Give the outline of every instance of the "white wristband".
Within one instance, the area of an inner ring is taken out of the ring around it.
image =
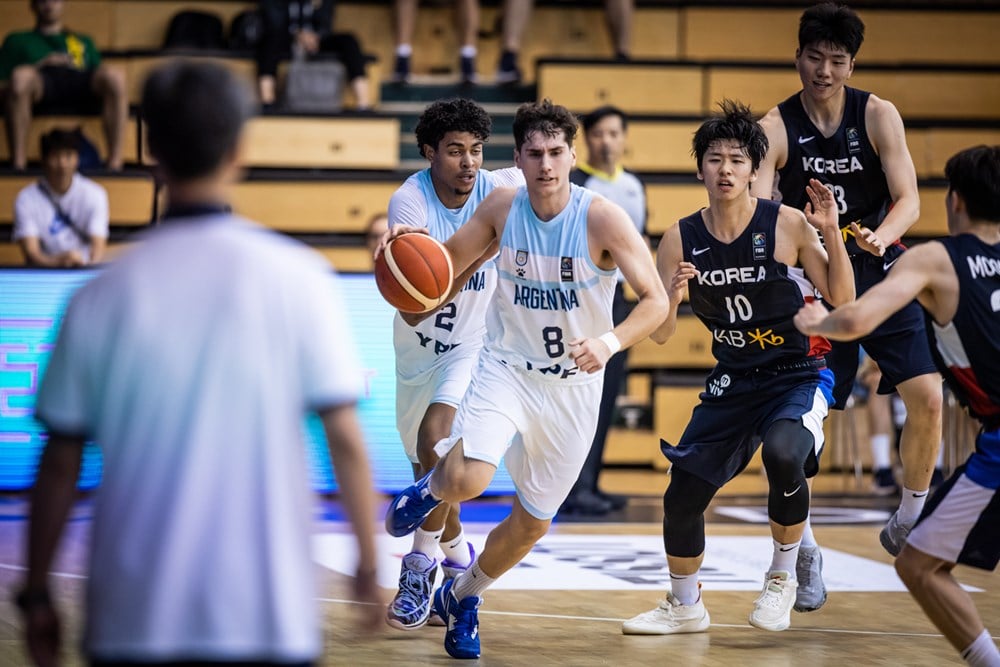
[[[621,343],[613,331],[609,331],[597,338],[601,341],[610,349],[610,355],[612,356],[622,349]]]

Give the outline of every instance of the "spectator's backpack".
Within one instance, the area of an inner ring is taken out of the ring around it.
[[[235,51],[252,51],[256,48],[262,37],[264,28],[263,23],[263,18],[260,11],[256,9],[249,9],[238,13],[233,19],[230,25],[229,36],[229,48]]]
[[[296,54],[288,67],[282,106],[286,111],[318,113],[333,113],[341,110],[346,71],[342,63],[333,59],[308,60],[301,54]]]
[[[185,10],[177,13],[171,19],[163,45],[163,49],[177,48],[223,50],[226,46],[223,36],[223,22],[216,14],[198,11]]]

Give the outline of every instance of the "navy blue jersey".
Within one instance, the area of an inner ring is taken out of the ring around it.
[[[808,116],[797,93],[778,105],[786,130],[788,153],[785,165],[777,171],[777,184],[782,203],[803,211],[808,198],[805,188],[810,178],[816,178],[832,189],[837,204],[841,229],[847,228],[852,221],[873,230],[879,226],[890,208],[892,201],[880,158],[870,142],[865,123],[865,109],[870,96],[869,92],[845,87],[846,97],[844,113],[840,126],[830,138],[824,137]],[[848,253],[853,255],[862,252],[850,236],[847,240]]]
[[[972,234],[965,234],[940,240],[949,254],[959,282],[959,301],[957,311],[951,322],[942,327],[929,318],[927,329],[935,361],[953,391],[971,415],[983,421],[989,431],[1000,427],[1000,245],[988,245]]]
[[[700,211],[682,219],[679,223],[684,261],[693,263],[701,274],[687,283],[692,310],[713,334],[713,354],[721,367],[735,371],[773,367],[806,360],[810,356],[821,355],[825,350],[823,345],[814,346],[814,342],[826,343],[825,339],[813,339],[798,332],[791,320],[807,298],[814,299],[815,289],[800,268],[791,268],[773,259],[779,203],[758,198],[756,210],[743,233],[731,243],[722,243],[707,230]]]

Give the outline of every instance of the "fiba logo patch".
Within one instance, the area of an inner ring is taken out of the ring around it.
[[[851,127],[847,129],[846,133],[848,152],[851,154],[861,153],[860,134],[856,127]]]
[[[755,261],[766,261],[766,234],[758,232],[752,234],[752,239],[753,257]]]
[[[561,257],[560,262],[560,278],[562,282],[573,282],[573,259],[570,257]]]
[[[719,377],[714,379],[709,383],[708,390],[713,396],[721,396],[724,392],[731,384],[731,379],[728,374],[724,374]]]

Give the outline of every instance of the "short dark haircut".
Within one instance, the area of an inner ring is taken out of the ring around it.
[[[572,146],[577,132],[577,122],[575,116],[564,107],[553,103],[547,98],[539,102],[528,102],[519,106],[516,112],[513,128],[516,150],[520,150],[527,137],[532,133],[539,132],[548,137],[556,137],[562,132],[567,144]]]
[[[175,61],[158,68],[147,77],[143,89],[141,108],[150,152],[171,179],[189,181],[213,173],[236,147],[244,125],[256,109],[249,88],[224,67],[216,64]]]
[[[738,141],[743,151],[751,159],[752,167],[755,171],[766,155],[769,146],[767,137],[763,129],[753,116],[749,107],[739,102],[725,99],[719,105],[723,115],[711,118],[703,123],[695,133],[692,144],[692,153],[696,156],[699,173],[701,169],[704,156],[714,142],[728,140]]]
[[[1000,223],[1000,146],[979,145],[961,151],[950,158],[945,167],[945,175],[949,183],[949,190],[958,193],[964,201],[970,218]]]
[[[628,121],[627,115],[620,108],[610,105],[606,105],[597,108],[581,117],[581,122],[584,133],[588,133],[595,125],[605,118],[611,116],[616,116],[620,118],[623,131],[627,129]]]
[[[418,120],[415,131],[418,148],[421,156],[426,157],[424,146],[428,145],[437,150],[440,142],[448,132],[467,132],[484,142],[488,141],[492,130],[492,120],[488,112],[476,102],[463,98],[436,101],[425,109]]]
[[[864,40],[865,25],[854,10],[846,6],[832,2],[825,2],[813,6],[805,10],[800,18],[798,38],[800,52],[810,45],[821,44],[828,44],[845,49],[854,59]]]
[[[41,155],[43,159],[50,155],[51,153],[59,151],[71,151],[79,153],[80,141],[80,137],[78,131],[56,128],[42,135],[40,139],[40,143]]]

